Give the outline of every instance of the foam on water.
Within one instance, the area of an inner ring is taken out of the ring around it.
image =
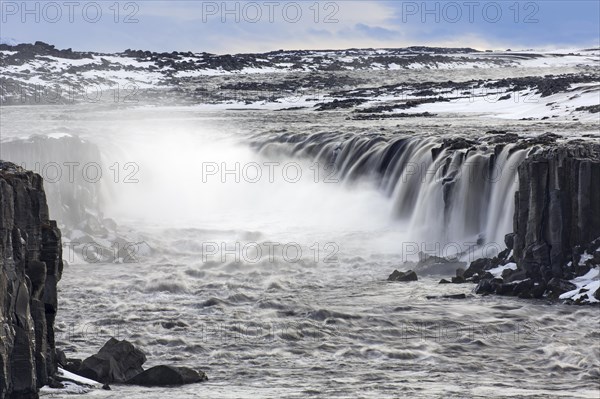
[[[597,332],[597,308],[565,306],[515,298],[470,296],[472,285],[437,285],[440,275],[425,275],[413,283],[388,283],[385,278],[406,259],[401,244],[407,240],[437,242],[483,238],[487,243],[499,240],[509,231],[515,167],[526,154],[507,146],[496,154],[488,150],[440,152],[434,160],[431,150],[439,146],[439,139],[420,134],[387,137],[350,135],[354,128],[332,118],[324,135],[314,135],[324,127],[301,122],[306,131],[301,132],[273,113],[275,129],[292,129],[290,140],[265,142],[281,134],[273,131],[250,135],[265,127],[248,116],[232,122],[230,114],[201,116],[192,111],[133,110],[131,115],[94,113],[69,124],[100,149],[103,165],[133,161],[139,165],[139,183],[113,186],[102,212],[118,221],[117,234],[143,240],[150,250],[135,263],[68,264],[59,285],[60,308],[56,324],[56,345],[79,359],[95,353],[110,336],[128,339],[147,353],[147,366],[171,364],[202,368],[210,376],[207,383],[169,389],[115,386],[111,392],[93,391],[87,396],[104,398],[283,397],[375,397],[437,398],[540,397],[597,398],[600,355]],[[315,182],[309,173],[297,182],[223,183],[218,178],[202,183],[202,162],[296,162],[307,172],[315,160],[326,166],[334,156],[340,183]],[[297,242],[305,256],[292,263],[279,251],[269,258],[207,256],[206,242],[264,245],[271,242]],[[480,170],[496,164],[509,171],[497,180],[467,180],[470,163]],[[408,162],[424,167],[424,180],[405,170]],[[326,243],[337,243],[334,262],[325,262]],[[445,202],[442,182],[452,182],[453,199]],[[49,155],[59,162],[69,159],[68,149]],[[442,295],[467,293],[465,300],[441,299]],[[318,260],[314,255],[314,243],[321,251]]]

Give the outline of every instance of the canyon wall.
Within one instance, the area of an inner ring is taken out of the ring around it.
[[[0,398],[38,398],[38,389],[48,382],[48,378],[56,372],[56,366],[53,324],[57,310],[57,284],[61,277],[63,265],[62,260],[61,234],[54,221],[49,220],[48,207],[42,179],[39,175],[7,162],[0,161],[0,316],[2,323],[0,331]]]

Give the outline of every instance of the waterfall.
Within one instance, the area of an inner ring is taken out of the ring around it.
[[[439,252],[436,247],[451,247],[442,256],[461,255],[475,247],[489,246],[493,251],[482,255],[492,255],[505,248],[504,236],[513,231],[514,196],[517,186],[517,168],[529,153],[515,144],[487,144],[466,139],[408,135],[385,136],[381,134],[357,135],[332,131],[312,134],[282,134],[267,138],[258,135],[251,144],[255,151],[243,146],[231,146],[228,141],[207,147],[202,138],[183,135],[171,144],[176,158],[169,161],[178,172],[175,179],[173,173],[154,160],[155,149],[163,145],[161,141],[148,141],[133,157],[142,167],[146,178],[136,185],[120,185],[118,198],[125,213],[137,218],[150,218],[146,207],[163,209],[158,216],[173,220],[179,215],[197,215],[204,225],[211,219],[217,225],[241,226],[255,215],[261,215],[258,221],[275,225],[277,220],[295,215],[295,225],[303,225],[310,219],[312,228],[322,225],[324,229],[343,225],[343,220],[360,220],[368,225],[369,218],[391,220],[403,239],[420,244],[422,252]],[[1,157],[35,170],[35,161],[44,166],[58,164],[63,173],[68,172],[67,163],[76,161],[79,165],[73,182],[65,176],[52,183],[52,168],[43,171],[48,197],[53,216],[64,226],[66,238],[80,229],[94,238],[106,234],[102,202],[109,198],[110,163],[96,145],[75,137],[65,136],[60,138],[38,137],[3,143]],[[280,182],[255,184],[223,184],[216,178],[202,185],[189,185],[184,182],[198,181],[202,161],[227,162],[230,168],[236,162],[254,162],[257,156],[268,159],[301,159],[318,164],[322,176],[330,182],[337,182],[344,190],[335,190],[332,185],[316,185],[309,181],[291,185]],[[100,181],[96,182],[81,177],[82,165],[98,163],[107,175]],[[381,198],[358,195],[367,187]],[[351,209],[352,200],[363,201]],[[346,212],[336,208],[343,201]],[[208,214],[197,209],[211,209]]]
[[[405,136],[389,138],[380,135],[360,136],[342,136],[331,133],[319,133],[311,135],[286,134],[253,143],[259,152],[266,157],[302,157],[321,164],[334,173],[342,184],[351,185],[360,180],[370,180],[393,201],[393,212],[392,217],[405,222],[410,236],[425,243],[443,245],[456,244],[457,248],[465,249],[465,245],[485,245],[498,251],[505,248],[504,236],[513,230],[514,196],[517,186],[517,168],[527,155],[528,150],[518,149],[515,144],[488,145],[461,139],[442,139],[434,137],[414,137]]]

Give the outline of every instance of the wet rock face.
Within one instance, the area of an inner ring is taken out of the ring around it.
[[[78,374],[87,378],[104,383],[122,383],[130,379],[143,372],[142,364],[147,360],[145,354],[135,347],[129,342],[125,340],[121,341],[111,338],[100,350],[98,353],[87,358],[83,361],[77,373]]]
[[[519,167],[519,189],[515,197],[514,231],[514,256],[518,266],[526,271],[528,275],[536,281],[549,282],[552,278],[571,279],[581,274],[573,267],[566,266],[573,258],[577,247],[586,246],[600,236],[600,145],[587,145],[585,146],[563,146],[546,149],[526,159]]]
[[[388,281],[398,281],[403,282],[418,281],[418,277],[416,273],[414,271],[410,270],[406,272],[401,272],[397,270],[393,270],[395,271],[388,277]]]
[[[600,144],[585,145],[556,145],[542,149],[525,160],[519,167],[519,189],[515,196],[514,232],[504,238],[508,249],[493,259],[480,259],[473,261],[464,276],[481,276],[476,293],[518,296],[522,298],[537,298],[546,297],[558,300],[562,294],[575,290],[577,286],[569,281],[589,272],[591,268],[600,266]],[[517,264],[517,270],[505,270],[499,279],[485,272],[493,267],[506,265],[509,261]],[[598,290],[589,294],[597,299],[600,294]]]
[[[55,348],[53,323],[57,310],[57,283],[63,273],[61,235],[54,221],[50,220],[41,176],[10,163],[0,161],[0,317],[2,325],[0,332],[0,398],[35,398],[40,387],[48,382],[48,377],[56,372]]]

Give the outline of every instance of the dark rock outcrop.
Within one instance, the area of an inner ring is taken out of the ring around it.
[[[203,371],[199,372],[190,368],[161,365],[160,366],[156,366],[142,372],[126,382],[128,384],[146,386],[167,386],[188,384],[206,381],[208,379]]]
[[[142,364],[147,360],[145,354],[135,347],[129,342],[125,340],[119,341],[114,338],[110,338],[95,356],[93,355],[85,359],[76,373],[84,377],[103,383],[122,383],[130,379],[143,372]]]
[[[572,260],[576,246],[586,246],[600,236],[600,145],[591,144],[578,146],[561,146],[543,150],[527,158],[519,167],[519,188],[515,200],[516,207],[514,218],[514,255],[518,266],[526,271],[533,280],[547,282],[554,278],[572,279],[578,275],[578,271],[565,266]]]
[[[431,296],[426,296],[427,299],[465,299],[467,298],[466,294],[462,293],[458,294],[453,294],[437,296],[433,295]]]
[[[401,272],[397,270],[393,270],[395,271],[388,277],[388,281],[395,281],[404,282],[417,281],[418,279],[417,275],[414,271],[410,270],[409,270],[405,272]]]
[[[49,382],[49,378],[57,371],[53,324],[58,307],[57,284],[61,277],[63,267],[62,256],[61,234],[54,221],[50,221],[42,179],[39,175],[7,162],[0,161],[0,316],[3,327],[0,331],[0,398],[37,398],[38,389]]]
[[[552,298],[558,299],[561,294],[577,289],[576,285],[568,281],[557,278],[552,278],[547,285],[547,295]]]
[[[120,341],[111,337],[98,352],[82,361],[74,359],[62,359],[74,368],[70,371],[76,374],[104,384],[103,389],[110,389],[108,383],[121,383],[145,386],[170,386],[188,384],[206,381],[208,378],[204,372],[184,367],[161,365],[144,370],[142,366],[146,359],[145,354],[131,343],[125,340]]]
[[[543,148],[527,158],[519,167],[519,187],[515,197],[514,232],[506,236],[507,250],[494,259],[479,259],[471,263],[464,276],[481,276],[476,292],[483,294],[515,295],[524,298],[538,298],[545,296],[557,300],[561,294],[578,288],[568,280],[585,274],[592,268],[600,265],[600,145],[591,143],[584,145],[558,144]],[[504,270],[501,280],[484,271],[509,262],[517,263],[517,270]],[[585,253],[585,262],[580,261]],[[512,249],[513,255],[507,259]]]

